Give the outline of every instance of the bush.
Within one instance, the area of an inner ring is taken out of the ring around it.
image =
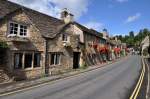
[[[87,64],[84,62],[80,67],[81,69],[85,69],[88,68]]]

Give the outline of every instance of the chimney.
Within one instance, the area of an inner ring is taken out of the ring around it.
[[[108,34],[107,29],[103,29],[103,33],[101,34],[103,34],[103,38],[106,39],[108,38]]]
[[[115,41],[118,41],[118,39],[119,38],[115,37]]]
[[[61,13],[61,18],[66,24],[74,21],[74,15],[70,13],[68,9],[66,8],[64,8]]]

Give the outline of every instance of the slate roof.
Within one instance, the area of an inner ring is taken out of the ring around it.
[[[45,14],[39,12],[25,7],[14,3],[6,0],[0,0],[0,19],[1,19],[10,14],[11,13],[12,13],[18,10],[22,10],[23,12],[27,14],[27,15],[31,21],[36,27],[37,28],[38,28],[42,35],[43,36],[47,38],[54,38],[57,34],[61,32],[61,31],[66,25],[62,20],[55,18]],[[101,37],[101,34],[98,32],[94,30],[86,28],[86,27],[76,22],[73,22],[73,24],[75,24],[86,33],[100,37]]]
[[[58,34],[59,26],[60,28],[63,24],[64,26],[64,22],[56,18],[49,16],[45,14],[43,14],[39,12],[25,7],[11,2],[6,0],[0,0],[0,18],[2,18],[6,16],[11,13],[15,12],[15,11],[20,9],[21,10],[28,15],[29,18],[36,27],[37,28],[38,28],[42,35],[45,37],[53,38],[54,37]]]
[[[14,3],[9,2],[6,0],[0,0],[0,18],[1,18],[14,11],[17,10],[20,6]]]
[[[63,26],[64,24],[64,22],[56,18],[46,15],[30,9],[25,9],[27,8],[23,9],[26,14],[27,14],[30,19],[34,24],[40,31],[44,37],[54,38],[59,32],[59,27]]]
[[[74,24],[75,25],[79,27],[77,28],[79,28],[86,33],[89,34],[99,37],[103,39],[105,39],[101,37],[103,36],[102,33],[98,32],[97,31],[93,29],[89,29],[86,27],[76,22],[72,22],[61,26],[62,29],[59,30],[61,30],[70,24]]]
[[[84,31],[86,32],[84,33],[86,33],[97,36],[98,37],[102,39],[104,39],[102,33],[99,32],[93,29],[89,29],[86,27],[76,22],[75,23],[76,25]]]

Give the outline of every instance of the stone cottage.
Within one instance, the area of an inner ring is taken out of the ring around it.
[[[72,69],[76,69],[83,65],[91,65],[99,63],[100,60],[99,57],[98,47],[101,43],[101,39],[103,40],[101,34],[94,30],[89,29],[78,23],[74,21],[73,16],[67,9],[64,9],[61,14],[61,20],[41,13],[33,10],[11,2],[6,0],[0,0],[0,40],[7,43],[9,47],[6,51],[6,55],[7,61],[2,68],[5,68],[13,77],[21,79],[39,77],[46,74],[50,75],[57,74],[65,70]]]

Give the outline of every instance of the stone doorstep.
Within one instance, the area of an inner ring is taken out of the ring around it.
[[[111,64],[120,60],[126,57],[121,57],[123,58],[118,59],[115,61],[108,62],[103,64],[98,64],[98,66],[96,65],[91,66],[84,70],[82,69],[81,71],[81,69],[71,72],[66,73],[59,75],[47,77],[42,78],[34,80],[29,80],[25,81],[15,82],[10,83],[0,84],[0,90],[1,88],[0,93],[1,94],[2,94],[14,91],[21,89],[30,87],[45,83],[52,81],[59,80],[57,79],[62,79],[68,77],[69,77],[82,73],[94,70],[105,66]]]
[[[2,70],[0,70],[0,84],[7,82],[10,82],[10,80],[8,76],[6,75],[8,74],[4,74],[6,73]]]

